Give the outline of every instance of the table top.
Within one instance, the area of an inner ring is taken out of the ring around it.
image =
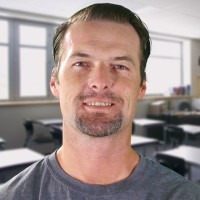
[[[139,119],[135,119],[133,120],[136,125],[143,126],[150,126],[161,125],[165,123],[165,121],[159,120],[150,119],[146,118],[137,118]]]
[[[186,133],[195,135],[196,134],[200,134],[200,126],[198,125],[184,124],[180,124],[182,125],[178,125],[178,127],[182,128]]]
[[[149,145],[158,144],[159,142],[159,140],[155,139],[142,136],[132,135],[131,138],[131,146],[134,146],[132,147],[136,146]]]
[[[164,154],[169,155],[180,158],[184,159],[187,163],[200,166],[200,148],[191,146],[184,145],[180,145],[179,147],[169,150],[160,152],[157,153],[162,154]]]
[[[61,118],[52,118],[50,119],[36,119],[32,120],[33,123],[42,124],[40,125],[48,126],[57,125],[61,125],[63,121]]]
[[[27,148],[20,148],[18,149],[13,149],[0,151],[0,169],[2,169],[8,167],[16,166],[24,164],[33,163],[45,157],[45,156],[37,152]]]

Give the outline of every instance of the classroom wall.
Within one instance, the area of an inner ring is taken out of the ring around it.
[[[200,97],[200,40],[192,40],[191,45],[191,85],[192,85],[191,89],[191,93],[193,96],[197,96]]]

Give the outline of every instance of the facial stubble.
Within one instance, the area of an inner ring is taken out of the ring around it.
[[[86,134],[90,136],[97,137],[103,137],[111,135],[115,133],[117,133],[121,126],[123,118],[123,116],[122,112],[117,113],[114,117],[111,118],[106,115],[106,114],[98,112],[90,114],[89,115],[83,114],[76,116],[75,123],[76,127],[81,133]]]

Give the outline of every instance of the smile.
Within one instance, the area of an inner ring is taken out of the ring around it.
[[[89,102],[85,104],[88,106],[93,106],[104,107],[108,107],[112,105],[111,103],[103,102]]]

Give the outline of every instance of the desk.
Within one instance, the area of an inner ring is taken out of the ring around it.
[[[3,145],[5,144],[5,140],[4,139],[0,137],[0,149],[3,149]]]
[[[160,154],[164,154],[174,156],[179,158],[183,158],[186,162],[193,165],[200,166],[200,148],[196,147],[189,146],[185,145],[180,145],[179,147],[169,150],[161,152],[157,152]]]
[[[133,149],[137,147],[143,147],[142,151],[143,155],[146,155],[146,147],[149,146],[153,146],[159,144],[159,140],[155,139],[142,136],[132,135],[131,138],[131,146]]]
[[[194,165],[199,167],[200,165],[200,148],[196,147],[189,146],[185,145],[181,145],[178,147],[170,150],[159,152],[158,153],[158,154],[162,154],[174,156],[175,157],[184,159],[186,163],[188,163],[190,165]],[[190,171],[190,177],[191,175],[191,169]]]
[[[185,111],[180,112],[182,111],[176,112],[170,111],[165,113],[164,113],[160,115],[148,115],[149,118],[153,119],[164,120],[166,123],[171,124],[189,124],[200,125],[200,112],[194,111],[189,111],[185,112]]]
[[[143,146],[158,144],[159,142],[159,140],[155,139],[142,136],[132,135],[131,138],[131,145],[132,147]]]
[[[0,151],[0,170],[4,168],[16,166],[26,164],[30,164],[35,162],[45,157],[41,154],[30,149],[26,148],[18,148],[20,149],[15,149]]]
[[[146,136],[154,138],[161,140],[165,139],[163,137],[163,126],[165,123],[165,121],[159,120],[150,119],[146,118],[138,118],[140,119],[135,119],[133,120],[134,124],[140,127],[142,127],[143,130],[142,130],[144,134],[144,136]]]
[[[200,126],[196,125],[186,124],[181,124],[183,125],[178,125],[178,127],[182,128],[185,132],[189,134],[194,135],[200,134]]]
[[[158,125],[159,126],[164,124],[165,122],[161,120],[157,120],[144,118],[138,118],[140,119],[135,119],[133,120],[135,124],[135,125],[144,126],[142,127],[157,126]]]
[[[32,120],[31,119],[32,123],[39,124],[45,126],[61,125],[62,125],[63,120],[59,118],[54,118],[56,119],[51,118],[53,119],[36,119]]]
[[[20,149],[16,149],[6,150],[0,151],[0,183],[2,183],[7,181],[14,176],[29,166],[33,163],[44,158],[44,155],[34,151],[27,148],[18,148]]]
[[[200,126],[196,125],[186,124],[181,124],[183,125],[178,125],[178,127],[182,128],[186,134],[186,142],[188,142],[188,135],[195,136],[196,136],[200,135]]]

